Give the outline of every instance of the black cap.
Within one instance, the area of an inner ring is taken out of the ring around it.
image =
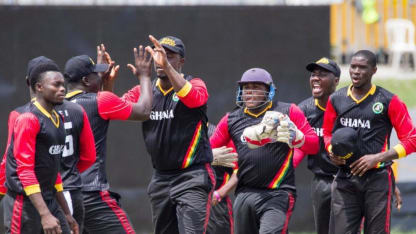
[[[313,63],[309,63],[306,67],[307,70],[311,72],[318,67],[322,68],[334,74],[336,78],[337,77],[340,77],[341,71],[339,67],[336,62],[332,60],[325,57],[324,57]]]
[[[173,52],[179,54],[181,57],[185,57],[185,46],[182,41],[182,40],[176,37],[170,36],[165,36],[159,40],[159,43],[165,48]]]
[[[332,148],[331,151],[332,151],[334,155],[339,156],[344,159],[347,159],[351,157],[357,151],[356,140],[357,142],[358,135],[357,131],[352,128],[345,127],[343,128],[337,129],[332,135],[331,144]]]
[[[28,78],[32,76],[31,75],[33,71],[33,69],[43,64],[50,64],[55,63],[54,61],[44,56],[41,56],[34,58],[29,61],[27,67],[27,73],[26,75]]]
[[[87,55],[79,55],[81,56],[77,56],[73,57],[66,62],[64,74],[65,74],[65,78],[70,80],[71,81],[75,81],[80,79],[83,77],[95,72],[106,72],[109,66],[108,64],[95,64],[93,60]]]

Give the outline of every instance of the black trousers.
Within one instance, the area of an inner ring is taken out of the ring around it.
[[[232,204],[231,200],[227,195],[226,197],[222,199],[219,203],[211,208],[210,216],[207,229],[207,234],[234,234],[234,226],[233,215]]]
[[[311,195],[312,199],[313,209],[315,224],[315,229],[317,234],[329,234],[329,228],[331,205],[331,188],[334,177],[330,176],[325,176],[315,175],[311,183]]]
[[[233,209],[234,213],[235,231],[236,234],[278,234],[282,233],[283,234],[288,233],[288,226],[295,203],[295,196],[293,192],[286,190],[278,189],[280,190],[256,189],[246,189],[238,193],[235,200]]]
[[[356,234],[360,227],[362,217],[364,217],[364,234],[377,234],[390,233],[390,224],[392,204],[392,197],[394,189],[394,178],[391,167],[380,169],[375,169],[368,171],[361,177],[349,175],[347,176],[341,176],[340,171],[337,175],[333,183],[332,190],[332,205],[330,221],[330,233],[337,234]]]
[[[4,224],[6,233],[39,234],[43,233],[43,228],[41,223],[41,219],[39,213],[32,203],[28,197],[23,195],[17,194],[11,194],[7,193],[3,199],[4,215]],[[59,205],[55,199],[45,200],[45,202],[52,215],[59,220],[62,231],[63,234],[70,234],[70,229],[64,214]]]
[[[179,172],[171,173],[163,173],[155,171],[148,187],[148,193],[151,204],[154,229],[154,234],[170,234],[183,233],[201,234],[206,232],[211,205],[211,197],[215,184],[215,178],[211,165],[207,164],[206,165],[196,166],[184,170]]]
[[[135,232],[133,227],[126,212],[122,209],[119,202],[120,196],[116,193],[105,190],[106,191],[83,192],[83,196],[85,209],[84,230],[84,233],[95,234],[122,234],[126,233],[130,234]]]

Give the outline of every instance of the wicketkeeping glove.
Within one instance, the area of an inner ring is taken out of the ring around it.
[[[296,126],[290,119],[287,115],[285,115],[280,119],[280,123],[277,129],[277,141],[285,143],[291,148],[298,148],[302,146],[303,145],[305,141],[305,137],[304,135]]]
[[[273,143],[277,141],[277,126],[279,125],[280,119],[283,115],[282,113],[274,111],[267,111],[264,116],[260,123],[246,128],[243,132],[243,137],[247,143],[249,148],[254,149],[262,146],[268,143]]]
[[[224,146],[221,147],[212,149],[213,155],[213,160],[212,165],[215,166],[222,166],[227,167],[234,168],[234,162],[238,161],[237,160],[237,153],[231,152],[233,150],[232,148],[228,148]]]

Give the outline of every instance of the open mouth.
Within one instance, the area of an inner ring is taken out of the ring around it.
[[[312,85],[312,92],[315,93],[320,93],[322,92],[322,88],[320,83],[318,82],[313,82]]]

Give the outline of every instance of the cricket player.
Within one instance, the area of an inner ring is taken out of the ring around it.
[[[390,233],[390,225],[394,176],[391,168],[392,160],[404,157],[415,151],[416,143],[416,130],[409,115],[405,104],[394,94],[381,87],[372,84],[372,76],[377,72],[376,57],[370,50],[360,50],[352,56],[349,71],[352,83],[350,86],[341,89],[332,94],[327,104],[325,113],[323,126],[325,146],[329,153],[331,160],[340,167],[336,177],[333,183],[332,192],[330,226],[329,233],[357,233],[362,217],[365,217],[364,228],[364,233]],[[343,127],[356,129],[358,137],[356,138],[357,150],[354,154],[340,155],[334,155],[331,150],[331,143],[332,133]],[[397,133],[400,143],[390,149],[390,136],[393,126]]]
[[[292,158],[294,148],[299,148],[310,154],[315,154],[318,150],[318,138],[310,126],[302,112],[295,104],[285,103],[273,100],[275,89],[271,75],[265,70],[260,68],[253,68],[246,71],[239,82],[237,102],[241,107],[224,116],[219,123],[210,141],[213,148],[223,146],[231,140],[234,142],[238,156],[238,172],[233,174],[228,183],[217,191],[222,198],[236,186],[236,198],[233,206],[235,226],[235,233],[239,234],[270,233],[287,233],[289,221],[294,208],[296,193],[294,173]]]

